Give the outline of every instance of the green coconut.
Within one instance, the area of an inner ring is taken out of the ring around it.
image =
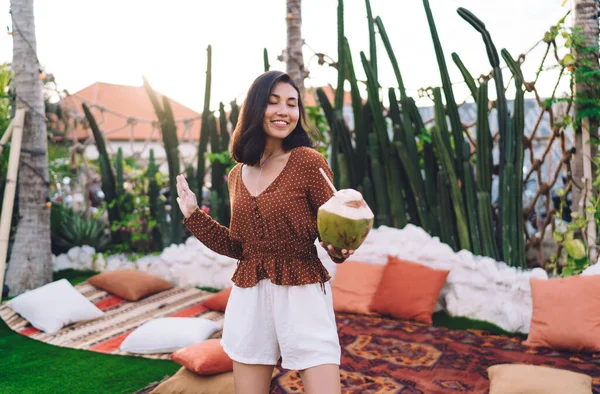
[[[373,226],[374,220],[374,214],[364,200],[361,193],[353,189],[344,189],[338,191],[324,204],[319,208],[317,216],[317,224],[320,237],[325,244],[331,244],[335,249],[340,250],[344,249],[351,250],[356,250],[363,243]]]

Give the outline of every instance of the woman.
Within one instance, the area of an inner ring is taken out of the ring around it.
[[[252,394],[268,394],[274,366],[281,355],[283,368],[300,371],[306,393],[340,393],[340,346],[332,303],[328,272],[319,260],[314,242],[318,235],[316,223],[317,209],[333,195],[320,169],[332,180],[333,175],[324,157],[312,147],[313,143],[307,131],[304,109],[296,84],[284,72],[270,71],[259,76],[250,88],[232,137],[231,155],[238,164],[229,172],[228,183],[232,211],[229,229],[220,225],[201,210],[183,175],[178,176],[178,203],[185,218],[184,223],[201,242],[216,252],[240,260],[232,278],[234,285],[226,308],[222,344],[225,351],[234,362],[234,377],[237,393]],[[336,263],[341,263],[352,254],[352,250],[337,250],[321,242]]]

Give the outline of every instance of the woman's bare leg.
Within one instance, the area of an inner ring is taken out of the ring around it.
[[[306,369],[300,372],[301,377],[304,388],[304,392],[307,394],[341,394],[341,387],[339,366],[334,364],[325,364]]]
[[[273,374],[274,365],[259,365],[238,363],[234,361],[233,364],[233,370],[235,390],[236,394],[268,394],[270,391],[270,385]]]

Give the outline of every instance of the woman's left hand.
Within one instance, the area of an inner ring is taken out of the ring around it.
[[[320,243],[322,247],[326,249],[330,256],[331,256],[337,259],[348,259],[354,252],[354,250],[349,250],[345,249],[339,250],[335,249],[332,244],[326,245],[322,240]]]

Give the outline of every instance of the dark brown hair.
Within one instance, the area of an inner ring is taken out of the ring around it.
[[[264,152],[266,141],[266,134],[263,128],[263,121],[267,106],[269,97],[275,85],[280,82],[290,84],[298,93],[299,118],[296,128],[284,139],[282,148],[286,152],[296,147],[302,146],[313,147],[313,141],[309,133],[309,128],[306,123],[306,115],[298,87],[288,74],[280,71],[268,71],[259,76],[252,84],[244,101],[238,121],[232,136],[231,155],[236,162],[251,165],[258,164]]]

